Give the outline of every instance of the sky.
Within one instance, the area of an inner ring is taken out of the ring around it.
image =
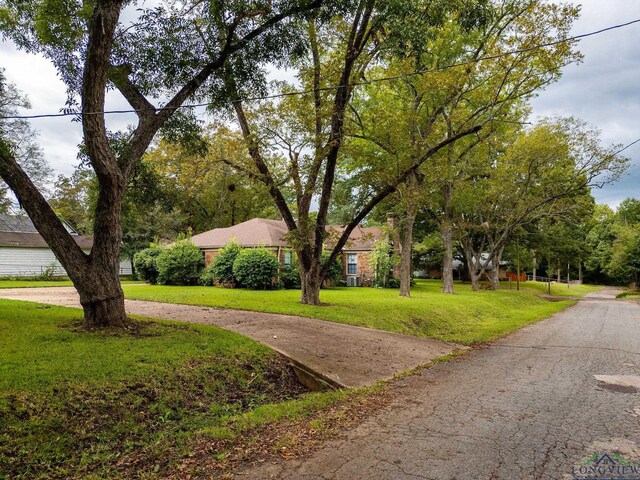
[[[640,23],[621,29],[607,32],[582,40],[577,48],[584,54],[584,62],[566,67],[560,80],[543,91],[532,102],[534,119],[551,116],[575,116],[600,129],[603,143],[627,145],[640,137]],[[56,113],[65,106],[66,89],[50,62],[42,57],[24,53],[7,41],[0,44],[0,66],[4,67],[7,78],[28,95],[32,106],[29,114]],[[81,141],[81,126],[68,118],[32,119],[32,127],[39,132],[39,142],[43,148],[46,159],[57,173],[69,175],[77,163],[77,146]],[[640,18],[640,0],[585,0],[571,3],[582,4],[582,14],[574,26],[572,34],[581,34]],[[631,166],[626,175],[618,182],[593,191],[597,202],[616,206],[627,197],[640,198],[640,142],[624,152],[631,160]],[[107,126],[115,130],[136,122],[133,115],[110,115]],[[116,93],[108,95],[108,109],[125,109],[129,107],[125,100]]]
[[[580,64],[567,66],[560,81],[548,87],[533,102],[533,117],[560,116],[575,116],[600,129],[604,145],[617,144],[626,145],[640,138],[640,29],[640,23],[584,39],[580,42],[578,48],[584,55],[584,61]],[[581,34],[640,18],[640,0],[583,0],[582,5],[582,15],[573,28],[572,34]],[[614,207],[627,197],[640,198],[640,142],[623,153],[631,160],[631,166],[625,176],[615,184],[607,185],[601,189],[594,189],[593,193],[598,203],[606,203]]]

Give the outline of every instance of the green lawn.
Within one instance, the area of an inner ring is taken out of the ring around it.
[[[618,294],[616,298],[622,298],[636,300],[636,299],[640,299],[640,290],[636,289],[628,289],[623,292],[619,294]]]
[[[583,285],[573,285],[569,288],[566,284],[558,283],[551,283],[551,295],[556,296],[560,296],[581,297],[587,294],[599,291],[603,288],[602,286],[582,284]],[[521,288],[533,290],[540,293],[548,294],[548,284],[545,282],[529,282],[521,283]],[[515,283],[513,283],[511,287],[515,288]],[[505,287],[508,288],[508,283]]]
[[[418,280],[409,299],[399,297],[396,289],[352,288],[331,288],[321,291],[321,300],[328,305],[316,307],[299,304],[299,290],[257,291],[211,287],[185,287],[136,285],[124,287],[126,298],[144,300],[297,315],[385,330],[395,332],[468,344],[488,341],[533,322],[550,316],[573,303],[569,301],[549,302],[530,290],[517,291],[509,290],[471,292],[469,285],[456,284],[456,295],[445,295],[440,292],[441,285],[439,281]]]
[[[351,395],[347,392],[305,393],[277,354],[252,340],[214,327],[143,320],[140,332],[134,336],[80,332],[75,327],[82,316],[78,310],[0,299],[0,478],[154,478],[170,472],[188,453],[195,439],[229,439],[254,427],[282,419],[301,418]],[[224,457],[224,451],[214,452]]]

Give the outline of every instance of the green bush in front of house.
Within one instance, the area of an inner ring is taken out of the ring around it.
[[[154,247],[150,247],[140,251],[135,254],[133,260],[133,264],[136,274],[145,281],[151,284],[156,284],[158,277],[158,271],[156,262],[158,257],[162,251],[162,249]]]
[[[333,261],[325,275],[324,280],[329,283],[334,284],[342,280],[344,276],[342,260],[339,254],[334,261]],[[323,267],[327,262],[329,258],[330,254],[327,252],[323,252],[322,257],[322,263]]]
[[[240,244],[233,240],[228,244],[215,256],[213,260],[203,271],[200,277],[200,283],[206,286],[210,286],[216,283],[225,284],[233,284],[235,280],[233,270],[233,266],[237,256],[244,249]]]
[[[190,285],[197,279],[204,263],[203,255],[196,245],[189,240],[180,240],[175,243],[161,252],[156,259],[156,263],[158,271],[158,283],[165,285]]]
[[[280,284],[281,288],[288,289],[301,289],[301,281],[299,272],[298,265],[293,263],[290,265],[285,265],[282,270],[280,274]]]
[[[244,249],[238,253],[233,265],[233,273],[235,281],[241,286],[251,289],[268,289],[272,287],[274,277],[276,277],[279,267],[279,263],[276,257],[266,249],[262,248],[252,248],[250,249]]]

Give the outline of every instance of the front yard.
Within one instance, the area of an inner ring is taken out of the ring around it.
[[[584,284],[580,285],[572,285],[568,288],[567,284],[553,282],[551,285],[551,295],[554,296],[581,297],[587,294],[599,291],[604,287],[601,286]],[[529,281],[521,284],[521,288],[534,290],[545,295],[548,294],[548,284],[545,282],[535,282]],[[515,284],[512,284],[513,288],[515,288]]]
[[[301,419],[359,393],[351,392],[306,393],[276,352],[245,337],[213,327],[144,320],[135,335],[78,332],[75,327],[81,318],[79,310],[0,299],[0,473],[0,479],[69,478],[154,478],[175,472],[203,444],[208,450],[207,458],[220,461],[233,452],[234,438],[261,427],[278,422]]]
[[[227,289],[215,287],[185,287],[138,285],[124,286],[125,294],[128,299],[144,300],[296,315],[460,343],[467,345],[491,340],[533,322],[550,316],[571,305],[570,301],[550,302],[539,297],[538,292],[527,289],[472,292],[469,285],[456,284],[457,295],[445,295],[440,292],[441,286],[439,281],[417,280],[410,299],[399,297],[397,289],[383,289],[348,287],[323,289],[320,298],[326,305],[315,307],[300,304],[298,290],[259,291],[240,289]]]
[[[356,410],[367,411],[358,402],[380,403],[370,399],[370,390],[307,393],[275,352],[247,338],[215,327],[137,318],[138,330],[133,334],[79,332],[80,310],[0,299],[0,478],[152,478],[169,475],[183,477],[203,463],[210,472],[219,472],[238,452],[278,452],[285,447],[298,422],[314,422],[302,427],[304,435],[358,416]],[[410,299],[398,297],[398,290],[363,288],[332,288],[321,291],[325,306],[313,307],[299,304],[299,290],[258,291],[207,287],[177,287],[131,284],[123,286],[127,298],[297,315],[468,344],[484,342],[551,315],[571,305],[573,301],[550,302],[542,298],[530,283],[520,292],[509,290],[471,292],[468,285],[456,284],[457,295],[442,295],[439,281],[418,281]],[[598,288],[585,286],[572,292],[585,294]],[[46,286],[40,281],[29,286]],[[272,443],[263,443],[266,434]]]

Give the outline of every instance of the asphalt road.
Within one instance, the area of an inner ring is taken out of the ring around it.
[[[624,466],[615,454],[631,465],[640,465],[640,306],[636,303],[612,300],[615,292],[605,291],[549,319],[521,330],[486,348],[475,350],[460,360],[436,366],[405,380],[396,387],[400,392],[393,403],[353,430],[330,442],[310,457],[264,464],[239,473],[238,478],[317,479],[555,479],[570,479],[594,464],[587,460],[595,453],[599,458],[607,452],[619,466]],[[637,479],[627,466],[623,476],[596,476],[590,478]]]

